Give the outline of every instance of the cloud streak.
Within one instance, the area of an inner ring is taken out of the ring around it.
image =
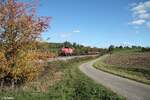
[[[133,4],[131,9],[133,16],[133,20],[129,23],[131,24],[140,26],[141,25],[148,27],[150,27],[150,0],[149,1],[143,2],[137,3],[139,4],[134,3],[134,6]]]
[[[132,21],[132,24],[137,25],[141,25],[145,23],[145,20],[141,19],[136,20]]]
[[[72,32],[76,33],[80,33],[80,30],[75,30]]]
[[[66,38],[71,36],[75,34],[76,33],[80,33],[80,30],[75,30],[71,32],[69,32],[59,33],[61,38]]]
[[[70,33],[61,33],[60,36],[62,38],[66,38],[71,36],[72,35],[74,34]]]

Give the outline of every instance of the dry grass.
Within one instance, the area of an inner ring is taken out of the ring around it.
[[[57,83],[61,80],[62,80],[63,76],[63,73],[61,72],[55,72],[55,74],[54,72],[52,76],[51,74],[47,76],[45,76],[41,79],[37,79],[36,81],[32,82],[30,82],[26,84],[22,87],[23,91],[32,91],[34,93],[40,92],[39,93],[41,92],[46,93],[48,92],[48,88],[53,85]]]
[[[23,90],[26,91],[41,92],[48,92],[48,87],[49,87],[55,84],[61,80],[63,79],[63,73],[59,70],[57,62],[58,63],[60,62],[58,61],[50,63],[47,65],[46,64],[43,70],[39,75],[39,77],[32,82],[29,82],[27,83],[23,86],[22,87]]]

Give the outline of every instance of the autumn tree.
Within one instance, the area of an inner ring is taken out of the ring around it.
[[[15,80],[16,83],[21,82],[27,80],[33,80],[36,76],[38,72],[38,69],[41,68],[37,62],[37,58],[31,54],[37,53],[35,52],[36,48],[36,44],[41,35],[41,33],[45,31],[48,27],[48,25],[50,17],[40,17],[36,16],[36,5],[33,1],[29,3],[25,2],[20,2],[16,0],[0,0],[0,49],[0,78],[1,82],[2,80],[7,83],[11,83],[11,80]],[[31,47],[34,52],[31,53]]]

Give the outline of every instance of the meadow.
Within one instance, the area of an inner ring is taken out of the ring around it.
[[[116,94],[109,89],[99,84],[92,80],[81,72],[80,71],[78,68],[79,65],[84,62],[89,61],[96,58],[97,57],[85,57],[83,58],[76,58],[71,60],[63,61],[57,61],[48,63],[46,67],[45,65],[45,68],[38,78],[38,79],[33,82],[27,83],[20,87],[15,89],[3,90],[0,93],[1,100],[2,99],[6,97],[11,97],[15,99],[16,100],[84,100],[125,100],[125,98]]]

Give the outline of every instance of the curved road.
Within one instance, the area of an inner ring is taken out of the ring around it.
[[[81,65],[80,65],[79,69],[88,76],[97,82],[100,83],[105,86],[109,88],[118,94],[119,94],[126,97],[129,100],[150,100],[150,85],[147,85],[133,81],[128,79],[122,78],[121,77],[110,74],[96,69],[93,66],[92,68],[93,62],[94,64],[97,60],[101,59],[99,57],[98,59],[85,63]]]

